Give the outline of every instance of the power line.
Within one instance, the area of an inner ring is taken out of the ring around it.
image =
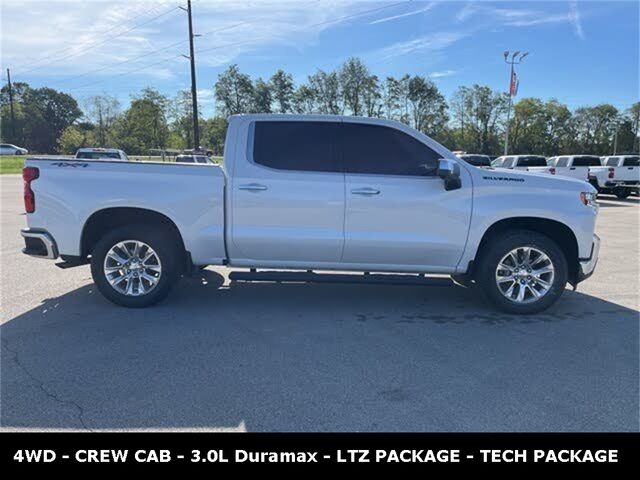
[[[113,64],[107,65],[103,67],[96,69],[74,76],[69,77],[51,82],[53,85],[66,82],[87,76],[88,75],[102,71],[128,63],[135,60],[141,59],[168,49],[175,46],[189,42],[186,40],[182,40],[162,47],[135,57]],[[232,29],[248,22],[242,22],[240,23],[223,27],[201,34],[202,35],[206,35]],[[78,87],[70,87],[71,90]],[[99,84],[102,80],[95,82]]]
[[[171,60],[182,57],[182,55],[176,55],[148,65],[144,66],[140,68],[114,75],[106,79],[100,80],[96,82],[92,82],[78,86],[67,88],[67,90],[76,90],[80,89],[100,83],[104,82],[104,81],[119,77],[128,75],[160,64],[165,63]]]
[[[295,29],[292,31],[303,31],[312,28],[328,24],[336,23],[351,19],[356,17],[365,15],[386,9],[409,3],[411,3],[411,0],[406,0],[392,4],[362,11],[356,13],[325,21],[303,26],[299,29]],[[255,39],[245,41],[211,47],[199,50],[195,52],[199,54],[205,52],[219,49],[229,47],[253,43],[257,40]]]
[[[179,7],[172,7],[171,9],[166,11],[132,27],[115,35],[108,37],[100,42],[91,44],[72,53],[59,58],[55,58],[45,63],[21,72],[20,75],[24,75],[40,68],[45,65],[47,65],[76,56],[89,50],[102,45],[110,41],[134,30],[140,27],[148,24],[174,11],[179,10]]]
[[[56,84],[73,80],[84,77],[88,75],[106,70],[115,67],[128,63],[132,61],[147,57],[154,54],[167,50],[170,48],[187,42],[187,40],[183,40],[165,46],[143,54],[114,64],[110,64],[100,68],[88,71],[84,73],[78,75],[65,78],[53,81],[51,84]]]
[[[34,60],[28,61],[26,66],[28,67],[36,63],[40,63],[42,61],[72,49],[76,46],[72,45],[50,52],[46,55]],[[108,33],[114,30],[123,28],[123,24],[118,24],[104,31],[98,32],[100,36],[101,35]],[[159,11],[157,6],[152,9],[151,13],[155,13]],[[160,6],[165,6],[168,4],[164,3]]]

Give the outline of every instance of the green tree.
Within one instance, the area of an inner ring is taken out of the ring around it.
[[[253,111],[257,113],[271,113],[272,111],[271,104],[272,106],[272,94],[271,90],[270,85],[265,82],[260,78],[256,80],[254,87],[254,92]]]
[[[313,94],[318,107],[318,113],[337,115],[344,111],[342,94],[340,86],[340,81],[337,72],[326,72],[319,69],[316,73],[308,77],[308,87]]]
[[[301,85],[296,91],[294,98],[294,109],[296,113],[302,114],[306,114],[317,113],[316,104],[316,94],[314,90],[310,87],[306,85]]]
[[[271,93],[277,107],[277,113],[289,113],[292,109],[295,90],[292,76],[280,69],[272,75],[269,81],[269,85]]]
[[[93,147],[96,143],[96,136],[92,124],[86,125],[71,125],[64,130],[57,142],[58,148],[57,147],[58,153],[67,155],[74,154],[79,148],[88,147]]]
[[[120,114],[120,103],[115,97],[104,94],[90,97],[85,103],[85,116],[96,126],[95,133],[95,146],[106,147],[108,142],[109,132],[113,124]]]
[[[446,111],[447,105],[444,97],[434,83],[425,77],[415,76],[409,80],[408,89],[408,100],[411,106],[411,114],[413,126],[415,129],[427,134],[435,136],[442,131],[448,120]]]
[[[224,149],[224,145],[228,124],[227,119],[223,117],[213,117],[215,118],[208,119],[202,122],[202,139],[203,145],[213,150],[214,154],[219,156],[223,155]]]
[[[151,148],[166,148],[169,135],[169,129],[167,123],[167,110],[169,103],[168,98],[152,88],[147,88],[139,95],[134,97],[129,108],[125,111],[124,115],[115,122],[112,129],[114,138],[118,140],[118,145],[128,153],[135,154],[146,154]]]
[[[574,116],[575,122],[576,136],[581,153],[588,153],[598,155],[603,155],[612,151],[612,147],[613,139],[619,116],[619,112],[613,105],[607,104],[602,104],[591,107],[583,107],[576,109]]]
[[[353,116],[360,116],[365,113],[364,106],[364,99],[363,97],[365,89],[371,75],[368,69],[360,59],[356,58],[349,58],[342,66],[338,74],[345,107]]]
[[[253,110],[254,102],[254,89],[252,81],[248,75],[241,73],[238,66],[234,64],[218,76],[218,79],[215,85],[215,97],[221,111],[226,116],[243,113],[248,113]]]

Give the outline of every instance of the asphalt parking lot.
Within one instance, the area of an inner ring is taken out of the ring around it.
[[[602,197],[597,232],[602,238],[600,261],[595,275],[545,313],[524,318],[496,312],[473,292],[461,287],[378,286],[317,284],[229,283],[226,268],[210,268],[196,278],[183,280],[166,302],[145,310],[129,310],[109,304],[93,287],[88,266],[60,271],[53,262],[24,257],[19,229],[25,226],[20,177],[13,175],[0,176],[1,198],[2,359],[0,424],[3,430],[45,429],[98,430],[377,431],[639,431],[639,330],[640,200]]]

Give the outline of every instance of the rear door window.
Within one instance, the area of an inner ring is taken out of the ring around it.
[[[257,164],[280,170],[330,172],[343,172],[340,163],[335,151],[336,122],[278,121],[257,121],[254,126],[253,159]]]
[[[631,156],[629,157],[625,157],[623,161],[623,166],[629,166],[634,167],[640,166],[640,157],[638,156]]]
[[[569,162],[569,157],[559,157],[556,163],[556,167],[567,167]]]

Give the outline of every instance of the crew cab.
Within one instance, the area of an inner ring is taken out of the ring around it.
[[[403,273],[403,278],[422,278],[423,274],[446,274],[462,285],[476,287],[501,309],[515,313],[530,313],[546,309],[559,298],[568,282],[574,286],[592,274],[597,263],[600,240],[593,232],[598,211],[595,188],[584,182],[515,170],[486,170],[469,165],[429,137],[401,123],[381,119],[320,115],[281,115],[255,114],[230,116],[222,164],[98,161],[88,160],[64,161],[48,158],[28,158],[23,174],[27,228],[22,231],[26,254],[52,259],[61,257],[63,267],[89,263],[98,290],[112,302],[129,307],[143,307],[163,299],[181,275],[208,264],[255,270],[256,275],[270,269],[301,271],[332,270],[358,272]]]
[[[97,160],[112,160],[129,161],[128,157],[124,151],[118,149],[108,148],[82,148],[77,150],[75,157],[76,159]]]
[[[608,194],[613,194],[622,199],[626,198],[633,192],[637,193],[640,187],[640,157],[637,155],[615,155],[602,157],[602,166],[590,168],[589,173],[589,182],[597,189],[599,193]]]
[[[601,165],[600,157],[592,155],[564,155],[562,156],[553,157],[553,164],[555,168],[555,174],[559,176],[565,176],[585,181],[588,181],[590,167],[597,167]]]
[[[511,155],[499,157],[492,162],[491,165],[496,168],[512,169],[528,171],[540,173],[555,174],[555,167],[547,165],[547,160],[545,157],[537,155]]]

